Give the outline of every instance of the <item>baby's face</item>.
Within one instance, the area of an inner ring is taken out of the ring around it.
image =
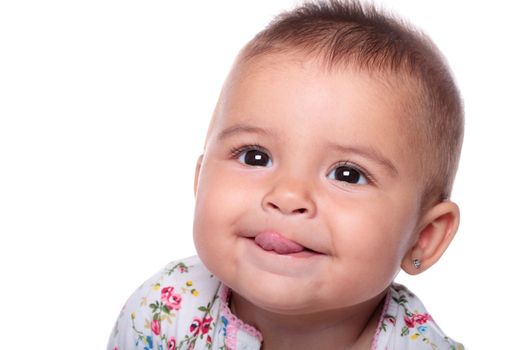
[[[200,257],[213,274],[250,302],[269,311],[297,314],[352,306],[375,297],[387,288],[399,270],[401,261],[414,243],[422,184],[413,152],[404,138],[404,111],[400,108],[402,96],[391,91],[365,73],[349,70],[328,72],[320,68],[316,62],[283,55],[270,55],[236,68],[226,85],[218,105],[201,164],[197,169],[194,239]]]

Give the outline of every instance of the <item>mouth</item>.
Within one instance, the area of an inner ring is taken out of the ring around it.
[[[251,238],[256,245],[267,252],[279,255],[284,255],[296,257],[310,257],[316,255],[322,254],[322,253],[304,246],[294,241],[284,237],[276,231],[264,231]]]

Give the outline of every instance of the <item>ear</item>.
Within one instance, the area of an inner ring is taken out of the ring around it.
[[[438,261],[445,251],[456,234],[459,224],[460,215],[459,208],[455,203],[448,201],[443,201],[429,209],[423,216],[417,231],[416,240],[403,259],[401,266],[408,274],[415,275],[426,270]],[[414,263],[415,258],[419,260],[421,264],[418,269]]]
[[[194,196],[196,196],[197,191],[200,172],[201,167],[203,158],[203,155],[201,154],[198,159],[197,162],[195,171],[194,184]]]

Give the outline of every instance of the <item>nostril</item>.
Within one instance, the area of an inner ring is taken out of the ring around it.
[[[290,214],[307,214],[311,211],[306,207],[301,207],[297,208],[297,207],[293,208],[289,208],[285,206],[281,206],[274,203],[270,201],[269,201],[265,204],[267,209],[274,209],[283,213]]]
[[[279,209],[279,207],[273,203],[270,202],[269,205],[274,209]]]

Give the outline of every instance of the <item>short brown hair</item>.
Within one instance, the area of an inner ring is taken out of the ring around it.
[[[318,56],[328,67],[351,65],[367,71],[383,73],[406,77],[416,84],[410,84],[417,95],[413,100],[414,106],[410,107],[411,111],[417,115],[410,127],[418,134],[419,146],[424,156],[420,164],[425,170],[425,191],[422,205],[448,199],[450,195],[459,160],[463,136],[463,107],[460,95],[446,61],[432,41],[425,35],[394,16],[380,11],[371,5],[366,5],[356,0],[331,0],[327,1],[307,2],[291,11],[280,14],[244,47],[239,56],[239,61],[246,61],[262,54],[296,51],[305,54]]]

